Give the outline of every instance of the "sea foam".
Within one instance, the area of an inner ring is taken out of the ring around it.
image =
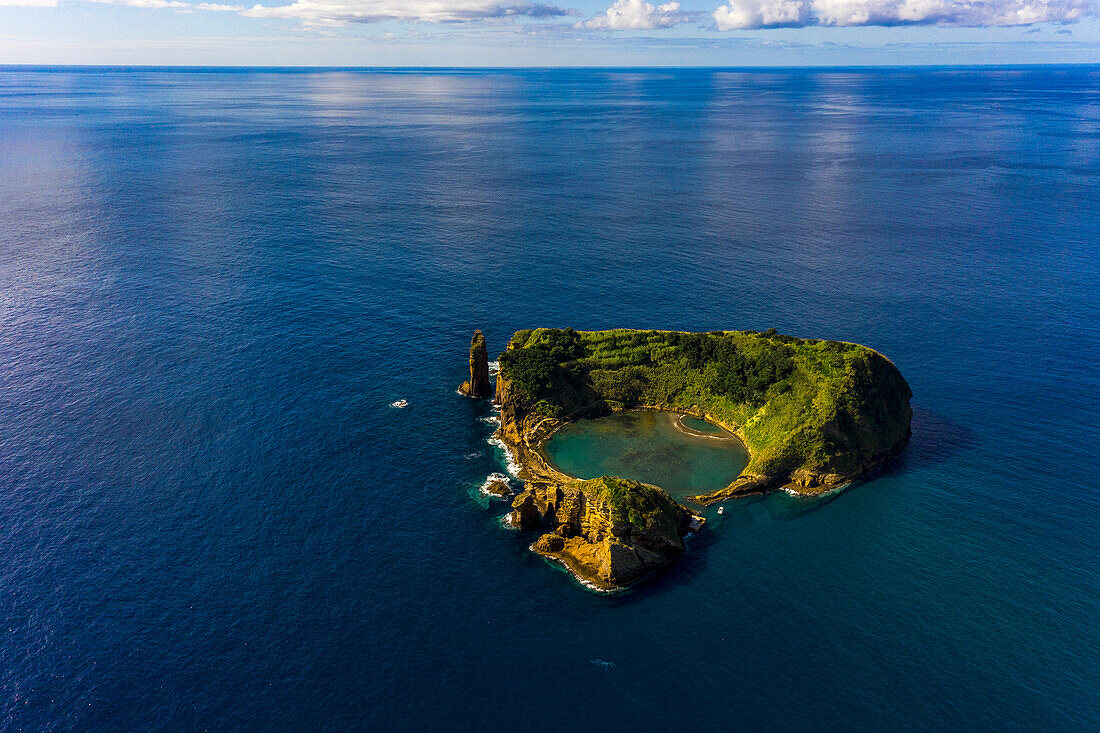
[[[812,501],[832,497],[839,494],[850,487],[853,482],[846,482],[824,492],[810,493],[803,493],[786,486],[780,487],[780,491],[797,498]]]
[[[519,477],[520,466],[513,455],[510,449],[501,439],[494,435],[485,441],[489,444],[499,448],[503,451],[505,459],[505,466],[508,473],[515,478]]]
[[[479,487],[479,492],[484,495],[494,499],[499,499],[503,500],[504,498],[488,492],[489,487],[493,482],[504,481],[511,489],[512,483],[511,478],[503,473],[495,472],[488,475]]]

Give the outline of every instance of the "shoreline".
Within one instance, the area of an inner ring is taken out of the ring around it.
[[[734,430],[707,416],[682,409],[676,409],[655,405],[643,405],[616,409],[612,408],[610,414],[588,417],[583,415],[594,409],[595,404],[573,412],[567,418],[545,418],[556,423],[546,434],[539,437],[533,446],[527,435],[520,436],[529,452],[537,455],[544,468],[550,472],[572,480],[584,480],[566,473],[556,466],[545,450],[546,444],[561,430],[582,420],[589,419],[597,419],[611,415],[635,411],[659,412],[674,416],[673,427],[686,435],[720,441],[735,441],[740,444],[748,459],[746,466],[752,461],[752,452],[744,439]],[[521,471],[527,467],[520,455],[503,437],[503,431],[499,429],[493,433],[494,444],[502,445],[508,458]],[[690,417],[708,422],[725,432],[721,435],[706,434],[696,431],[682,424],[683,417]],[[743,470],[725,486],[715,491],[720,491],[729,487],[744,475]],[[517,472],[510,472],[513,477],[520,478]],[[693,497],[688,497],[696,504]]]
[[[723,488],[707,493],[687,496],[677,502],[690,512],[690,505],[704,508],[721,501],[730,501],[781,491],[789,495],[807,499],[837,494],[848,488],[859,479],[871,473],[903,449],[908,440],[885,456],[880,456],[862,471],[854,475],[837,476],[832,480],[819,482],[813,487],[800,485],[794,474],[783,476],[747,474],[742,472]],[[503,428],[496,430],[489,442],[502,446],[509,465],[509,472],[514,478],[526,482],[525,473],[537,480],[574,481],[581,480],[558,469],[544,452],[544,445],[561,429],[582,419],[596,419],[602,415],[587,417],[600,403],[596,403],[574,411],[564,418],[543,418],[531,431],[524,431],[518,437],[522,445],[514,445],[505,439]],[[674,426],[686,434],[693,434],[697,432],[679,424],[683,416],[691,417],[709,422],[727,432],[729,436],[713,436],[702,434],[697,436],[721,440],[735,439],[740,442],[751,463],[753,455],[749,445],[737,430],[700,412],[658,405],[639,405],[626,408],[609,407],[610,414],[641,410],[681,416],[674,420]],[[538,433],[547,423],[551,424],[549,430],[544,434],[532,436],[528,433]],[[533,459],[537,466],[528,465]]]
[[[748,448],[742,440],[734,433],[712,421],[679,411],[669,411],[669,413],[677,416],[673,423],[675,428],[690,436],[711,439],[721,441],[728,441],[735,440],[740,443],[745,450],[748,455]],[[692,429],[683,424],[683,418],[690,417],[701,420],[713,425],[723,431],[723,434],[706,433]]]
[[[725,427],[711,420],[680,410],[665,409],[653,406],[614,410],[611,415],[616,415],[629,412],[642,411],[667,414],[670,418],[674,429],[688,436],[708,439],[723,442],[737,442],[746,454],[746,467],[751,457],[748,447],[740,437]],[[530,452],[536,454],[544,467],[554,473],[572,480],[587,480],[565,472],[553,460],[546,449],[546,445],[559,432],[565,428],[586,419],[596,420],[610,415],[602,415],[593,417],[583,417],[573,420],[561,420],[533,446],[527,441]],[[682,424],[684,417],[690,417],[706,421],[723,431],[722,435],[708,434],[696,431]],[[497,444],[504,445],[507,458],[523,469],[525,465],[511,451],[502,438]],[[675,500],[691,511],[689,504],[699,507],[707,506],[694,500],[698,494]],[[730,486],[743,475],[743,467],[729,482],[714,491],[720,491]],[[649,484],[659,488],[666,489],[656,484]],[[512,477],[519,478],[516,473],[512,473]]]
[[[585,590],[603,596],[610,596],[619,595],[629,591],[633,586],[649,577],[648,575],[636,582],[629,585],[609,588],[582,577],[560,557],[537,550],[534,543],[528,546],[528,550],[541,558],[547,563],[556,569],[562,570],[567,574],[579,585]]]

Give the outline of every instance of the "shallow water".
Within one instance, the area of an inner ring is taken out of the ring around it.
[[[553,435],[543,447],[552,465],[567,474],[586,479],[609,475],[633,479],[660,486],[677,499],[723,488],[739,475],[749,459],[742,443],[731,435],[725,439],[690,434],[676,426],[681,415],[665,412],[629,411],[603,417],[582,420],[569,424]],[[701,420],[693,420],[691,428],[699,424],[712,434],[720,434],[720,427]]]
[[[679,416],[679,424],[691,431],[714,436],[723,436],[728,433],[721,427],[706,420],[687,415]]]
[[[950,730],[1100,729],[1100,492],[1100,462],[1100,68],[1006,69],[535,71],[467,72],[0,70],[0,728],[15,730],[548,729]],[[457,396],[473,328],[482,328],[494,355],[516,329],[538,326],[763,329],[865,343],[890,356],[914,389],[913,441],[902,462],[822,505],[783,495],[726,504],[671,571],[621,597],[597,597],[526,551],[531,537],[501,529],[502,502],[478,502],[477,486],[503,466],[486,406]]]

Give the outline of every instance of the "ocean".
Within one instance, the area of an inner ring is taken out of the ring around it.
[[[0,725],[6,730],[652,730],[656,729],[1095,730],[1100,724],[1100,460],[1100,67],[728,70],[198,70],[2,67],[0,77]],[[861,342],[889,355],[912,385],[914,414],[912,445],[891,469],[827,501],[806,504],[784,495],[727,504],[669,572],[623,595],[597,596],[526,550],[530,539],[500,526],[504,507],[477,492],[487,475],[505,469],[487,406],[459,397],[472,330],[482,329],[495,356],[515,329],[534,327],[777,330],[797,336]]]

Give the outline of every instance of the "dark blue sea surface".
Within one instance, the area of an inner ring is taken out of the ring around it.
[[[12,730],[419,730],[877,729],[1094,730],[1100,725],[1100,67],[1007,69],[367,72],[0,69],[0,726]],[[868,344],[892,358],[913,387],[912,447],[893,469],[820,505],[781,496],[727,505],[671,571],[624,596],[595,596],[526,550],[529,539],[500,527],[503,505],[480,500],[476,487],[502,464],[485,407],[457,395],[472,329],[482,328],[494,353],[515,329],[537,326],[761,329]]]

